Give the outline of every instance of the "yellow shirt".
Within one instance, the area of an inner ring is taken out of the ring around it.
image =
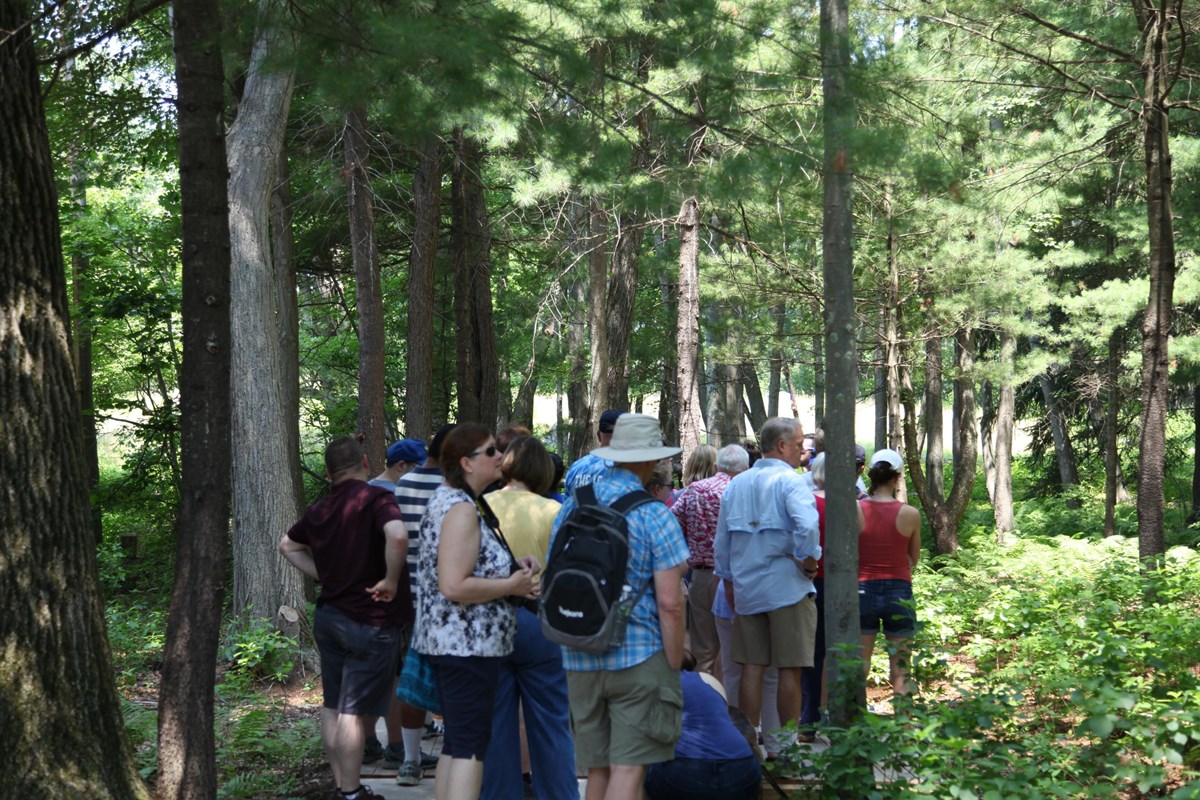
[[[490,493],[486,497],[500,524],[503,534],[516,558],[533,555],[544,568],[553,524],[562,505],[558,502],[527,491],[506,489]]]

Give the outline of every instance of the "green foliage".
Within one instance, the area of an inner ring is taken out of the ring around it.
[[[157,668],[161,663],[166,634],[166,609],[160,606],[155,598],[139,595],[130,595],[108,603],[105,611],[109,642],[119,686],[129,687],[137,682],[142,673]]]
[[[297,787],[302,765],[321,756],[320,734],[315,719],[299,718],[282,708],[263,703],[261,698],[255,698],[255,705],[249,708],[218,708],[217,723],[217,761],[220,771],[219,798],[249,798],[265,796],[286,797]]]
[[[1160,794],[1200,775],[1200,618],[1193,588],[1200,577],[1200,555],[1182,547],[1171,551],[1160,570],[1140,572],[1135,541],[1119,537],[1090,542],[1061,535],[1022,539],[1005,548],[979,542],[933,570],[918,572],[913,583],[923,629],[917,638],[913,669],[926,691],[893,716],[865,715],[846,730],[832,730],[830,750],[813,755],[803,752],[825,776],[828,796],[975,798],[1111,797],[1130,791]],[[892,779],[868,788],[854,759],[873,759]],[[1196,791],[1185,785],[1176,796]]]
[[[121,709],[126,732],[134,752],[135,766],[143,778],[147,777],[156,769],[157,757],[157,712],[122,698]]]
[[[294,638],[286,636],[279,631],[266,619],[246,615],[244,622],[240,622],[228,632],[221,649],[221,655],[230,665],[225,679],[255,679],[278,683],[287,679],[291,673],[299,653],[299,644]]]

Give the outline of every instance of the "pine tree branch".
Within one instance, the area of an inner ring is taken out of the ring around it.
[[[53,64],[59,65],[66,61],[90,50],[99,44],[123,31],[139,19],[167,4],[171,0],[149,0],[148,4],[136,9],[131,2],[127,7],[124,14],[115,21],[108,29],[78,45],[38,60],[38,66]]]
[[[1019,7],[1016,12],[1017,16],[1027,19],[1063,37],[1072,39],[1088,45],[1099,50],[1116,56],[1136,66],[1141,62],[1134,54],[1109,45],[1090,36],[1067,29],[1039,16],[1025,7]]]

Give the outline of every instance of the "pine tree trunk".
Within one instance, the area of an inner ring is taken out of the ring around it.
[[[997,475],[995,457],[995,433],[997,414],[992,382],[986,379],[981,382],[980,396],[981,400],[980,439],[985,478],[985,487],[990,503],[994,504],[996,479]]]
[[[294,493],[294,476],[286,474],[290,424],[282,386],[285,370],[281,351],[269,223],[272,193],[277,183],[276,170],[283,144],[293,85],[292,72],[273,69],[274,63],[294,47],[289,34],[271,26],[270,16],[280,7],[271,1],[260,4],[262,22],[255,36],[244,92],[226,142],[229,167],[229,217],[231,248],[231,317],[233,336],[231,378],[233,439],[239,443],[233,451],[233,606],[235,613],[275,621],[280,607],[304,608],[303,576],[280,559],[276,550],[279,536],[293,524],[301,512],[301,498]]]
[[[1012,333],[1006,330],[1001,332],[1000,361],[1003,374],[996,416],[994,456],[995,470],[995,482],[993,496],[993,506],[997,541],[1002,543],[1013,527],[1012,468],[1013,444],[1013,434],[1015,419],[1014,363],[1016,351],[1016,339]]]
[[[568,462],[578,459],[586,452],[590,434],[587,426],[588,408],[588,346],[586,332],[586,296],[585,283],[581,280],[573,280],[569,286],[569,301],[570,315],[567,341],[570,363],[570,380],[567,387],[568,408],[571,421],[569,452]]]
[[[768,416],[764,403],[756,369],[752,361],[746,360],[739,365],[739,374],[746,399],[746,415],[750,419],[752,431],[760,431]]]
[[[874,433],[874,449],[879,450],[888,447],[888,404],[886,354],[884,342],[882,335],[877,341],[875,352],[875,361],[874,376],[875,388],[873,393],[875,422]],[[881,302],[880,315],[880,330],[886,330],[887,318],[889,314],[885,304]]]
[[[494,428],[498,409],[499,365],[492,319],[490,226],[482,177],[484,158],[482,146],[477,140],[459,130],[456,134],[456,150],[452,180],[453,202],[451,238],[455,264],[455,307],[459,421],[478,421]]]
[[[1170,64],[1170,31],[1173,20],[1178,25],[1177,9],[1167,3],[1160,7],[1151,0],[1135,0],[1134,6],[1143,40],[1142,74],[1144,81],[1141,115],[1146,166],[1150,291],[1143,324],[1142,365],[1142,407],[1137,500],[1140,557],[1144,560],[1153,560],[1165,552],[1164,512],[1165,461],[1169,382],[1169,361],[1168,348],[1171,329],[1173,293],[1176,271],[1171,188],[1172,178],[1168,112],[1168,94],[1177,74]]]
[[[405,404],[405,433],[406,437],[429,440],[434,432],[433,415],[434,298],[435,270],[440,224],[441,181],[442,173],[440,140],[432,135],[422,143],[417,154],[418,161],[413,180],[413,204],[414,210],[413,237],[408,280],[408,315],[406,329],[407,366]]]
[[[271,198],[271,213],[272,257],[277,298],[276,304],[282,380],[280,390],[284,419],[287,430],[287,463],[280,468],[291,478],[293,497],[303,497],[302,468],[300,454],[299,321],[295,259],[295,245],[287,147],[281,149],[277,165],[276,182]]]
[[[944,438],[942,380],[942,338],[930,329],[925,346],[925,378],[923,404],[925,429],[927,441],[926,458],[926,477],[929,484],[934,487],[939,495],[944,493]]]
[[[388,443],[384,427],[384,348],[383,304],[374,219],[374,197],[368,172],[369,156],[365,107],[357,106],[346,110],[343,132],[343,172],[346,180],[351,252],[356,282],[356,304],[358,315],[358,383],[357,416],[358,431],[365,435],[364,444],[372,474],[380,473],[386,465],[385,454]]]
[[[0,477],[6,489],[0,507],[0,599],[4,612],[0,628],[0,685],[3,696],[0,730],[5,769],[0,770],[0,798],[147,798],[147,793],[133,768],[115,685],[105,627],[88,501],[80,410],[72,366],[70,326],[53,168],[40,87],[29,3],[0,0],[0,161],[0,313],[0,421],[4,434],[0,454]]]
[[[679,442],[679,394],[677,382],[678,372],[678,352],[675,347],[664,347],[662,384],[660,389],[659,420],[664,439],[669,442]],[[678,325],[678,284],[670,281],[663,274],[660,278],[660,290],[668,321],[677,329]]]
[[[91,268],[89,255],[77,250],[71,254],[72,279],[71,288],[75,315],[73,319],[73,362],[82,417],[83,445],[89,495],[92,501],[90,506],[93,532],[97,547],[103,540],[102,512],[97,494],[99,483],[99,465],[96,420],[94,403],[93,340],[93,305],[91,295]],[[73,150],[70,155],[70,200],[76,216],[84,216],[87,208],[87,177],[78,161],[78,154]]]
[[[697,364],[700,337],[699,320],[700,314],[698,268],[699,244],[699,208],[697,200],[693,197],[684,200],[679,214],[680,242],[677,326],[676,339],[678,374],[676,382],[679,400],[678,422],[679,426],[679,446],[683,448],[682,458],[684,464],[691,453],[699,444],[702,426],[701,401]]]
[[[1067,423],[1057,396],[1055,375],[1059,370],[1053,369],[1041,374],[1038,379],[1046,409],[1047,418],[1052,434],[1061,486],[1064,492],[1068,493],[1079,483],[1075,455],[1067,427]],[[1069,495],[1066,502],[1067,508],[1079,508],[1079,499]]]
[[[637,290],[638,268],[638,252],[644,233],[640,218],[632,214],[623,214],[616,218],[619,225],[613,251],[612,270],[607,293],[607,327],[606,340],[608,355],[607,395],[609,407],[629,408],[629,361],[633,324],[633,313]]]
[[[607,215],[597,200],[592,200],[588,218],[588,327],[590,338],[590,365],[588,410],[584,422],[587,448],[592,449],[598,444],[595,431],[599,418],[604,411],[612,407],[608,393],[609,369],[608,365],[609,351],[607,342],[608,326],[606,311],[608,304],[608,259],[606,246],[607,228]]]
[[[1194,458],[1192,485],[1192,511],[1189,517],[1189,524],[1194,524],[1200,520],[1200,380],[1193,385],[1193,407],[1192,411],[1194,428],[1193,441],[1193,460]]]
[[[207,800],[215,795],[217,784],[213,695],[227,563],[231,493],[231,405],[230,235],[228,211],[228,179],[223,120],[223,68],[220,48],[209,42],[217,37],[221,18],[215,0],[176,0],[174,11],[176,71],[179,96],[179,137],[183,248],[183,367],[180,372],[182,487],[176,530],[176,564],[160,687],[158,796],[164,800]]]
[[[825,352],[824,336],[818,335],[813,337],[813,365],[814,387],[814,427],[823,427],[826,411],[826,400],[827,394]],[[793,395],[793,406],[795,406],[795,400]]]
[[[824,326],[828,356],[827,413],[825,417],[828,492],[826,501],[825,608],[831,715],[834,725],[843,726],[860,714],[865,702],[863,678],[857,652],[859,643],[857,523],[854,451],[854,414],[857,397],[856,318],[853,290],[853,180],[850,145],[855,121],[855,105],[849,82],[850,64],[848,0],[820,0],[823,97],[824,166],[823,230]],[[871,781],[872,764],[864,757],[846,765],[845,783],[858,788]],[[827,788],[836,793],[839,787],[827,784]]]
[[[781,389],[781,375],[785,361],[782,343],[786,324],[786,305],[781,302],[772,308],[771,312],[775,322],[775,339],[770,359],[769,385],[767,403],[767,418],[777,417],[779,413],[779,396]],[[760,431],[761,426],[754,425],[754,432]]]

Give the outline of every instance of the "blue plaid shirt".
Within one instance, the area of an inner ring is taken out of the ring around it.
[[[623,645],[600,656],[590,654],[566,647],[562,649],[565,670],[573,671],[620,670],[630,668],[647,660],[663,649],[653,578],[655,572],[678,567],[687,561],[689,554],[682,531],[676,519],[666,505],[656,501],[636,507],[626,516],[630,549],[625,582],[636,592],[645,584],[647,589],[631,613]],[[620,467],[609,467],[592,483],[598,502],[609,506],[625,494],[644,488],[635,474]],[[564,519],[579,504],[571,494],[556,518],[550,547]]]

